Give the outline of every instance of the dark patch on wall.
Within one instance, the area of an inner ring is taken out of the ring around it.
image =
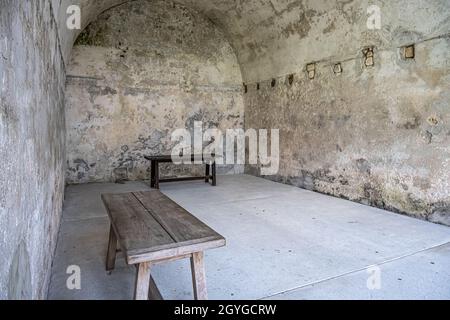
[[[371,166],[369,162],[365,159],[360,159],[356,160],[356,165],[358,169],[361,173],[370,175],[371,171]]]
[[[337,180],[339,183],[340,184],[343,186],[348,186],[349,184],[349,182],[347,178],[342,175],[339,175]]]
[[[122,183],[129,180],[128,175],[128,168],[126,167],[118,167],[120,168],[115,168],[113,171],[113,181],[115,181],[117,183]]]
[[[226,118],[224,114],[221,113],[213,114],[205,110],[201,110],[189,115],[185,123],[185,127],[189,130],[193,130],[194,128],[194,123],[197,122],[202,122],[203,124],[204,129],[215,128],[219,127],[219,125],[221,121],[224,117]]]
[[[241,120],[242,116],[239,114],[230,114],[227,116],[227,120]]]
[[[83,170],[85,171],[89,171],[90,168],[88,163],[85,160],[81,159],[76,159],[73,161],[76,166],[76,170],[78,171]]]
[[[294,81],[294,74],[291,74],[287,76],[288,83],[291,87]]]
[[[117,90],[114,89],[108,86],[101,86],[93,85],[87,87],[87,90],[90,95],[90,99],[91,103],[94,103],[95,99],[96,98],[100,96],[115,95],[118,93]]]
[[[333,20],[323,31],[324,34],[330,33],[336,29],[336,27],[335,20]]]
[[[6,124],[9,125],[16,123],[18,120],[18,118],[13,106],[8,103],[7,102],[5,98],[6,97],[0,97],[0,117],[3,117]]]
[[[428,218],[430,221],[450,226],[450,203],[440,202],[441,203],[437,203],[432,206],[431,213]]]
[[[297,35],[301,38],[307,37],[311,28],[311,18],[315,16],[318,13],[314,10],[310,10],[300,9],[300,18],[295,21],[290,23],[280,31],[282,35],[287,38],[293,35]]]
[[[158,130],[153,130],[151,134],[152,135],[146,136],[140,135],[137,141],[135,142],[137,146],[137,150],[146,150],[146,149],[157,154],[163,150],[164,146],[162,142],[165,136],[169,135],[169,130],[164,131]]]
[[[408,129],[409,130],[418,128],[420,125],[420,116],[415,115],[412,119],[406,121],[402,126],[404,129]]]
[[[274,88],[275,87],[277,82],[276,83],[276,79],[272,79],[271,82],[271,87]]]
[[[329,183],[332,183],[337,179],[332,175],[330,170],[326,168],[322,168],[315,171],[314,172],[312,175],[313,176],[315,180],[317,180]]]
[[[430,131],[426,130],[421,133],[421,135],[425,143],[430,144],[432,143],[433,135]]]
[[[431,186],[431,181],[427,178],[418,177],[414,177],[413,180],[413,186],[417,188],[419,188],[425,191],[429,189]]]
[[[75,42],[75,45],[95,46],[100,45],[106,41],[105,39],[105,35],[108,31],[106,26],[97,27],[94,23],[92,23],[87,26],[87,28],[82,31],[78,37]],[[105,18],[109,17],[106,14]]]
[[[360,202],[365,203],[372,206],[380,207],[384,207],[384,204],[382,192],[379,188],[379,186],[375,184],[368,182],[370,183],[365,183],[363,189],[363,197],[360,201]]]

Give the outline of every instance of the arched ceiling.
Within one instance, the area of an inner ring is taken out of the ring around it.
[[[203,13],[224,32],[235,49],[243,74],[244,80],[248,82],[260,81],[302,70],[305,62],[348,58],[358,54],[361,48],[367,45],[374,45],[379,47],[394,46],[417,41],[445,32],[442,28],[448,28],[446,13],[450,6],[448,0],[430,0],[425,2],[418,0],[378,1],[382,12],[383,26],[381,30],[368,30],[366,25],[367,19],[367,8],[374,2],[370,0],[175,0],[173,1]],[[82,30],[99,15],[112,7],[131,1],[154,1],[152,0],[52,0],[54,11],[60,13],[58,18],[61,46],[66,61],[68,60],[74,41],[81,31],[68,30],[65,26],[67,15],[66,10],[69,5],[80,5],[82,12]],[[416,16],[415,22],[408,21],[410,16]],[[421,5],[426,6],[426,10],[419,10]],[[422,24],[415,24],[422,19]],[[399,37],[399,33],[405,34]]]
[[[275,34],[267,29],[279,29],[281,33],[288,34],[294,31],[288,29],[293,27],[289,22],[293,20],[299,20],[303,14],[304,10],[303,5],[304,0],[172,0],[175,2],[203,13],[225,33],[231,43],[239,54],[246,45],[250,50],[262,50],[255,41],[257,39],[270,38]],[[82,10],[82,30],[99,15],[106,10],[115,6],[128,2],[138,0],[59,0],[58,6],[60,15],[58,19],[63,27],[63,23],[67,17],[66,9],[70,5],[78,5]],[[62,37],[64,55],[68,57],[70,53],[72,45],[80,31],[71,31],[64,27],[64,33]]]

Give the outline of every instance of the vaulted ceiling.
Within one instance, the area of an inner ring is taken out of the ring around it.
[[[367,19],[367,9],[373,1],[365,0],[173,0],[175,2],[202,13],[206,16],[223,31],[235,49],[246,81],[260,81],[298,71],[306,61],[315,61],[327,59],[344,59],[356,54],[364,45],[375,45],[381,47],[401,45],[403,43],[392,43],[394,39],[405,39],[400,42],[411,42],[422,40],[435,34],[442,34],[441,26],[449,25],[435,19],[446,20],[444,12],[449,8],[448,0],[431,0],[423,2],[428,10],[416,11],[420,0],[407,0],[389,1],[385,4],[381,0],[378,4],[382,11],[383,26],[381,30],[368,30],[366,25]],[[155,1],[153,0],[51,0],[55,11],[59,12],[60,38],[63,52],[67,61],[74,42],[80,31],[72,31],[64,27],[67,16],[66,10],[69,5],[80,5],[82,12],[82,28],[84,28],[105,10],[130,1]],[[419,16],[415,21],[423,19],[423,24],[413,26],[406,17]],[[403,38],[397,35],[404,32]],[[431,14],[434,19],[427,19]],[[411,28],[415,32],[408,32]]]

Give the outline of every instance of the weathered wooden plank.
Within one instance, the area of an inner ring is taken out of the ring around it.
[[[220,235],[208,226],[180,206],[172,200],[160,192],[149,191],[151,192],[135,192],[133,193],[142,204],[176,242],[181,242],[204,238],[211,237],[220,237]]]
[[[110,228],[109,239],[107,255],[106,262],[106,269],[107,271],[111,271],[114,269],[115,265],[116,256],[117,250],[117,240],[113,226],[111,224]]]
[[[168,258],[177,257],[197,252],[220,247],[225,246],[226,242],[223,237],[212,237],[210,238],[205,238],[197,240],[179,243],[176,243],[169,245],[151,248],[146,250],[138,250],[129,252],[128,257],[128,264],[134,264],[146,261],[150,261],[168,259]]]
[[[157,191],[120,194],[111,194],[101,195],[111,220],[111,225],[122,249],[128,264],[135,264],[149,261],[169,259],[173,259],[208,249],[225,246],[225,239],[220,235],[163,194]],[[109,267],[113,263],[109,262]]]
[[[192,255],[191,260],[191,267],[192,277],[194,292],[194,300],[208,300],[207,294],[206,279],[203,252],[197,252]]]
[[[140,263],[137,269],[136,275],[135,294],[135,300],[148,300],[149,296],[150,283],[150,279],[151,263],[147,262],[142,262],[144,263]]]
[[[190,253],[189,254],[179,255],[181,256],[176,256],[164,259],[158,260],[153,260],[151,261],[153,265],[163,264],[166,263],[176,261],[183,259],[189,258],[193,255]]]
[[[203,251],[225,245],[225,239],[216,232],[159,191],[118,194],[103,194],[102,198],[111,221],[111,226],[106,267],[110,271],[114,266],[118,242],[123,250],[128,264],[135,264],[137,268],[136,275],[135,300],[146,300],[150,297],[161,301],[162,297],[150,273],[151,265],[190,257],[195,298],[200,300],[207,299],[207,293]],[[154,185],[158,185],[157,177]]]
[[[195,176],[191,177],[180,177],[168,178],[164,178],[159,180],[160,183],[180,182],[185,181],[194,181],[206,179],[206,177],[202,176]]]
[[[148,248],[170,245],[174,243],[173,239],[155,219],[143,206],[132,193],[126,194],[103,194],[102,198],[111,220],[111,222],[121,247],[124,251],[128,263],[129,252],[136,250],[145,250]]]

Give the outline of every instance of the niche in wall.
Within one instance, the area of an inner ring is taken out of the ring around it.
[[[78,183],[112,181],[119,179],[140,180],[149,178],[149,165],[143,155],[168,154],[175,143],[171,141],[171,133],[178,128],[192,129],[195,121],[203,121],[204,129],[215,127],[224,130],[231,128],[243,128],[242,78],[235,53],[222,32],[201,14],[169,1],[135,1],[114,8],[105,12],[82,33],[77,40],[69,66],[66,93],[67,151],[67,183]],[[172,166],[163,171],[172,174],[182,175],[187,168],[180,166]],[[241,173],[241,167],[221,167],[221,173]],[[203,168],[188,168],[199,171]]]

